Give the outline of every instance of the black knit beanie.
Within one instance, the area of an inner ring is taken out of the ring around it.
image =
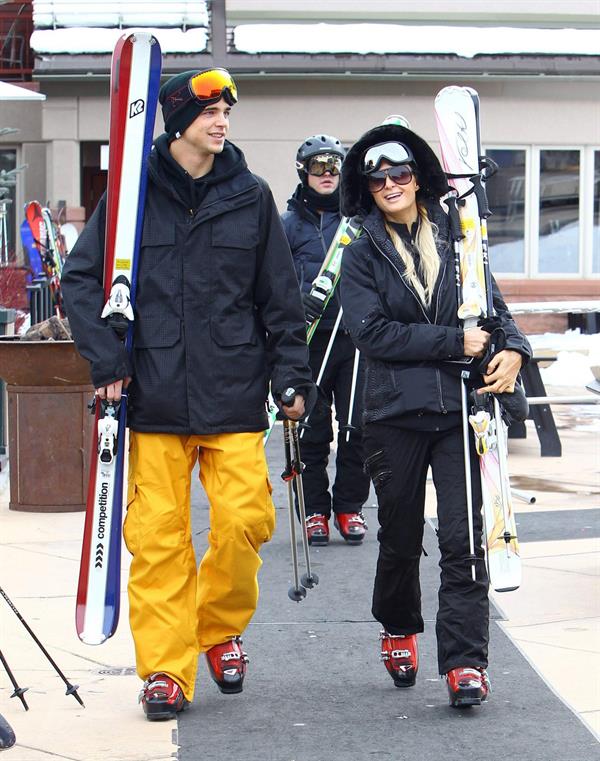
[[[191,78],[198,74],[202,70],[188,70],[172,77],[161,86],[159,93],[159,101],[162,107],[162,112],[165,124],[165,130],[171,138],[179,137],[206,107],[207,104],[202,105],[199,101],[192,99],[182,106],[179,100],[175,101],[170,97],[189,82]]]

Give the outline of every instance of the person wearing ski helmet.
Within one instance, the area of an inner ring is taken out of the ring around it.
[[[123,386],[128,384],[130,441],[128,506],[123,537],[132,556],[128,592],[138,675],[145,681],[139,700],[149,720],[174,718],[193,698],[199,652],[205,652],[210,675],[223,693],[241,693],[247,666],[240,637],[257,608],[259,549],[273,534],[275,519],[263,442],[269,385],[285,416],[299,420],[315,394],[308,361],[304,315],[289,247],[269,187],[263,179],[250,172],[241,150],[227,140],[230,112],[238,97],[234,80],[225,69],[185,72],[168,79],[159,92],[166,132],[157,138],[148,161],[148,181],[138,273],[133,346],[131,359],[107,322],[100,318],[106,201],[103,197],[68,258],[62,279],[68,315],[78,349],[89,361],[98,397],[118,400]],[[190,494],[192,472],[197,461],[210,505],[208,549],[197,569],[191,535]],[[296,390],[288,407],[280,399]]]
[[[336,332],[319,387],[318,400],[302,434],[303,484],[306,507],[308,540],[310,544],[325,546],[329,541],[329,522],[333,512],[335,524],[346,543],[361,544],[367,528],[361,509],[369,494],[369,478],[364,472],[359,409],[355,402],[353,415],[350,410],[353,381],[359,393],[353,396],[359,399],[363,381],[363,363],[359,363],[357,377],[353,372],[356,350],[342,322]],[[310,293],[313,282],[317,276],[341,221],[339,209],[339,182],[345,151],[339,139],[325,134],[315,134],[303,141],[296,154],[296,167],[300,180],[281,219],[290,245],[302,294],[307,324],[320,320],[310,343],[310,363],[315,381],[319,376],[340,308],[339,296],[335,290],[324,312],[321,300]],[[337,447],[335,478],[330,490],[327,466],[333,437],[332,408],[334,401],[339,428]],[[353,426],[347,436],[349,420]]]
[[[350,148],[342,170],[341,213],[364,216],[363,233],[344,252],[341,279],[341,299],[347,328],[366,360],[364,407],[365,464],[378,495],[379,549],[372,603],[372,615],[381,623],[381,657],[397,688],[414,685],[418,668],[417,634],[423,631],[419,570],[423,533],[426,477],[431,465],[436,490],[441,576],[436,627],[439,673],[446,677],[451,705],[478,704],[488,696],[488,582],[482,546],[481,490],[478,459],[470,436],[476,581],[471,575],[462,427],[460,370],[466,357],[483,357],[490,335],[480,327],[464,332],[459,322],[453,251],[449,238],[449,221],[439,201],[448,191],[447,179],[432,148],[410,128],[392,123],[371,129]],[[498,393],[512,392],[520,367],[531,355],[530,345],[515,324],[494,281],[493,302],[506,336],[506,347],[487,364],[482,390]]]

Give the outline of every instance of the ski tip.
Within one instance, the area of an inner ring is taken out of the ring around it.
[[[104,632],[90,632],[85,630],[78,633],[79,638],[84,644],[91,645],[99,645],[106,641],[108,637]]]

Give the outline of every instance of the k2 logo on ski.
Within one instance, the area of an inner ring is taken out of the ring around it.
[[[129,119],[139,114],[143,113],[145,107],[145,103],[143,99],[138,99],[130,104],[129,115]]]

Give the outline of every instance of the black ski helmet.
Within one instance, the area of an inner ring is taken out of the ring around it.
[[[338,138],[329,135],[323,134],[317,134],[309,137],[302,143],[298,149],[296,156],[296,165],[298,174],[304,185],[307,177],[306,171],[308,162],[314,156],[325,153],[332,154],[340,156],[342,160],[345,158],[346,152]]]

